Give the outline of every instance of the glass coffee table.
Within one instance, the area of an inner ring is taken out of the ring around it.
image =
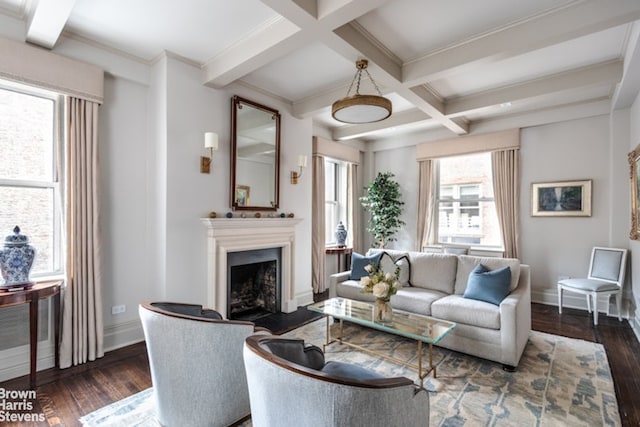
[[[437,373],[436,368],[433,364],[432,351],[432,346],[438,342],[456,327],[455,323],[430,317],[399,310],[393,308],[393,320],[388,323],[373,322],[373,304],[344,298],[332,298],[307,306],[309,310],[324,314],[326,318],[326,341],[323,346],[323,350],[332,343],[337,342],[411,368],[417,370],[419,379],[419,386],[423,386],[424,378],[432,371],[434,379]],[[417,365],[369,349],[343,339],[343,321],[347,321],[392,334],[416,340],[417,344]],[[330,317],[339,320],[339,330],[338,337],[332,339],[330,329]],[[422,343],[428,344],[429,363],[427,368],[423,368]]]

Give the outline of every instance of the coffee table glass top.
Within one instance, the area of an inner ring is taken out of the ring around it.
[[[327,300],[307,306],[308,309],[325,315],[359,324],[398,335],[434,344],[438,342],[448,333],[456,327],[456,323],[395,309],[393,309],[393,320],[389,323],[373,322],[373,304],[344,298],[332,298]]]

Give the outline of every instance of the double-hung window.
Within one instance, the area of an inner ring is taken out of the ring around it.
[[[0,81],[0,164],[0,236],[2,240],[17,225],[28,238],[36,253],[30,276],[34,278],[61,274],[63,269],[62,254],[61,182],[58,166],[59,162],[61,123],[63,107],[63,97],[57,94],[7,82]]]
[[[438,160],[438,190],[436,198],[437,204],[437,243],[458,243],[476,246],[501,247],[501,237],[495,203],[492,179],[491,158],[491,153],[481,153],[468,155],[442,158]]]
[[[347,229],[351,229],[347,221],[347,166],[346,162],[327,158],[324,163],[325,167],[325,242],[326,246],[334,246],[337,244],[335,232],[340,221]]]

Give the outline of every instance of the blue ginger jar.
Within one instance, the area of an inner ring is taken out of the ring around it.
[[[20,234],[20,229],[17,225],[13,230],[13,235],[10,235],[5,238],[4,249],[0,251],[0,268],[4,282],[0,288],[9,288],[19,286],[23,286],[32,284],[29,279],[29,273],[32,266],[35,255],[35,251],[33,247],[29,245],[27,236]]]
[[[346,246],[347,231],[345,227],[341,221],[340,221],[336,229],[335,234],[337,246],[342,247]]]

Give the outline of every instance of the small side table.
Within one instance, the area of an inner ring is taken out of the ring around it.
[[[353,249],[348,247],[328,247],[324,250],[327,255],[338,255],[338,273],[345,271],[349,269],[351,264],[351,258]],[[341,262],[344,258],[344,267],[343,269]]]
[[[6,307],[20,304],[29,303],[30,345],[30,388],[35,390],[36,386],[38,327],[38,321],[39,311],[38,303],[40,299],[54,297],[53,304],[54,308],[55,354],[55,366],[59,367],[59,341],[60,319],[60,293],[63,281],[57,279],[56,281],[40,282],[36,283],[31,287],[27,289],[11,291],[4,290],[0,290],[0,307]]]

